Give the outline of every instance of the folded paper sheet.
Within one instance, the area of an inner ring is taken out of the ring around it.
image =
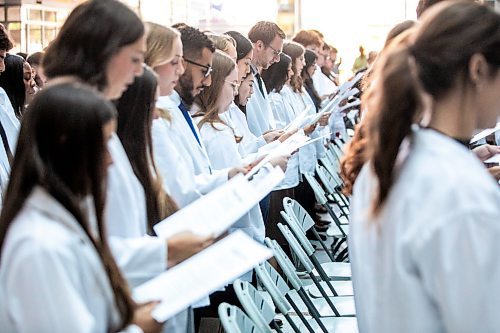
[[[248,181],[243,175],[238,175],[226,183],[182,209],[153,227],[156,233],[159,237],[167,238],[179,232],[186,231],[190,231],[199,235],[211,235],[218,236],[224,232],[242,216],[254,206],[278,184],[284,178],[284,172],[280,170],[273,169],[269,174],[263,176],[258,185]]]
[[[492,128],[486,129],[478,133],[472,138],[470,142],[471,144],[483,139],[499,130],[500,130],[500,122],[498,122],[494,128]]]
[[[272,256],[271,250],[254,241],[242,231],[236,231],[208,248],[133,290],[133,297],[136,302],[141,303],[157,300],[162,302],[152,311],[153,318],[159,322],[163,322],[188,307],[192,304],[224,286]]]

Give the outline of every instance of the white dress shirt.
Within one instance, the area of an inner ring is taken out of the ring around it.
[[[379,215],[374,218],[371,212],[371,207],[377,187],[376,179],[369,166],[365,165],[356,181],[351,202],[351,231],[349,239],[349,252],[352,265],[352,276],[358,322],[360,332],[408,333],[467,332],[498,332],[500,325],[498,310],[500,305],[500,188],[473,153],[456,141],[435,131],[423,129],[414,133],[414,141],[409,155],[401,167],[397,165],[395,182]]]

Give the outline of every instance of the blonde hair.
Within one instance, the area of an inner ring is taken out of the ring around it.
[[[213,43],[216,49],[220,50],[226,53],[229,51],[229,46],[232,45],[236,48],[236,42],[231,36],[227,35],[222,35],[209,33],[207,36]]]
[[[180,33],[176,30],[172,28],[163,26],[152,22],[146,22],[146,43],[147,47],[144,61],[151,69],[170,61],[174,57],[173,50],[173,45],[176,38],[180,38]]]

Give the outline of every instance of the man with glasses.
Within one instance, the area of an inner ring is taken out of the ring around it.
[[[274,63],[279,61],[282,50],[285,34],[276,24],[271,22],[262,21],[255,24],[249,32],[248,36],[253,45],[253,57],[251,67],[254,77],[254,82],[255,92],[251,97],[247,104],[246,109],[248,125],[251,132],[258,137],[271,130],[275,129],[275,122],[270,104],[268,100],[267,90],[260,74],[263,69],[266,69]]]
[[[253,57],[251,67],[254,77],[254,91],[246,106],[246,114],[249,129],[257,138],[268,132],[276,129],[276,123],[273,114],[266,87],[260,75],[262,70],[267,68],[280,60],[280,55],[282,51],[285,34],[274,22],[260,21],[253,26],[250,30],[248,36],[253,45]],[[261,201],[260,206],[264,220],[265,222],[269,214],[269,195]]]
[[[212,60],[215,49],[214,45],[206,35],[197,29],[184,24],[174,26],[181,34],[181,39],[183,46],[183,58],[185,71],[178,81],[171,95],[160,98],[157,103],[157,107],[170,111],[172,116],[170,131],[172,139],[187,163],[196,180],[196,185],[199,192],[205,194],[214,189],[242,170],[241,168],[237,168],[222,170],[213,170],[209,160],[198,130],[191,117],[191,111],[196,96],[211,85]]]

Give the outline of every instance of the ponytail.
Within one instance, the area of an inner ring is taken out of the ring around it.
[[[415,72],[414,59],[408,47],[402,45],[386,53],[385,59],[376,70],[378,81],[373,83],[368,92],[370,114],[371,119],[368,123],[368,137],[372,147],[369,154],[375,174],[378,180],[378,192],[374,201],[373,211],[377,215],[387,198],[395,178],[394,168],[400,145],[406,137],[410,136],[413,123],[420,111],[422,104],[417,76]]]

